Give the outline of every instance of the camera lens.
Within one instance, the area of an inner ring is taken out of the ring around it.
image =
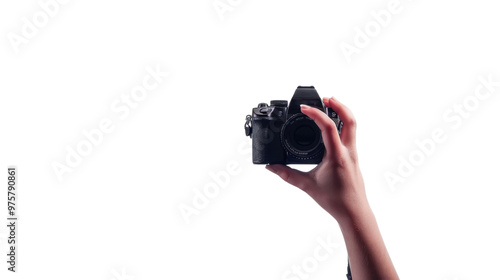
[[[296,129],[294,133],[294,137],[293,137],[296,143],[302,146],[307,146],[311,145],[314,141],[315,139],[314,135],[314,131],[311,127],[303,125]]]
[[[321,155],[324,150],[324,146],[322,142],[321,131],[312,119],[301,113],[294,115],[287,120],[283,126],[281,133],[282,142],[284,147],[289,153],[289,155],[301,160],[309,160]]]

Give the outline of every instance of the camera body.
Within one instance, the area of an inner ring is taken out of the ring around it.
[[[269,105],[265,103],[260,103],[257,107],[252,109],[252,114],[247,116],[245,127],[246,135],[252,137],[252,158],[254,164],[316,164],[322,161],[325,149],[319,127],[315,124],[313,120],[301,112],[300,105],[303,104],[316,108],[324,112],[335,124],[340,135],[342,124],[337,113],[330,108],[325,107],[317,92],[313,86],[299,86],[295,92],[289,104],[287,100],[272,100]]]

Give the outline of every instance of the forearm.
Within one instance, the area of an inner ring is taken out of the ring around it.
[[[353,279],[358,280],[379,279],[388,280],[399,279],[384,243],[373,213],[366,199],[362,199],[349,214],[337,219],[344,237],[349,257],[352,275]]]

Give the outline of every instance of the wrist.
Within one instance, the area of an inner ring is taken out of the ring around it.
[[[344,201],[343,206],[339,210],[334,212],[335,213],[330,213],[337,221],[341,227],[351,226],[358,223],[365,218],[370,216],[372,212],[367,199],[364,195],[360,196],[352,197]]]

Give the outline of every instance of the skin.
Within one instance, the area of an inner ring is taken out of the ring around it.
[[[296,170],[284,165],[267,165],[266,168],[279,176],[285,181],[299,188],[308,194],[323,208],[336,219],[342,232],[348,252],[352,278],[356,280],[382,279],[386,280],[399,279],[384,243],[374,215],[367,200],[363,179],[359,168],[356,147],[356,122],[352,113],[348,108],[333,98],[322,98],[325,106],[332,108],[344,123],[341,135],[338,134],[335,124],[325,113],[317,109],[301,104],[301,111],[315,122],[321,130],[326,151],[322,160],[315,168],[308,172]]]

